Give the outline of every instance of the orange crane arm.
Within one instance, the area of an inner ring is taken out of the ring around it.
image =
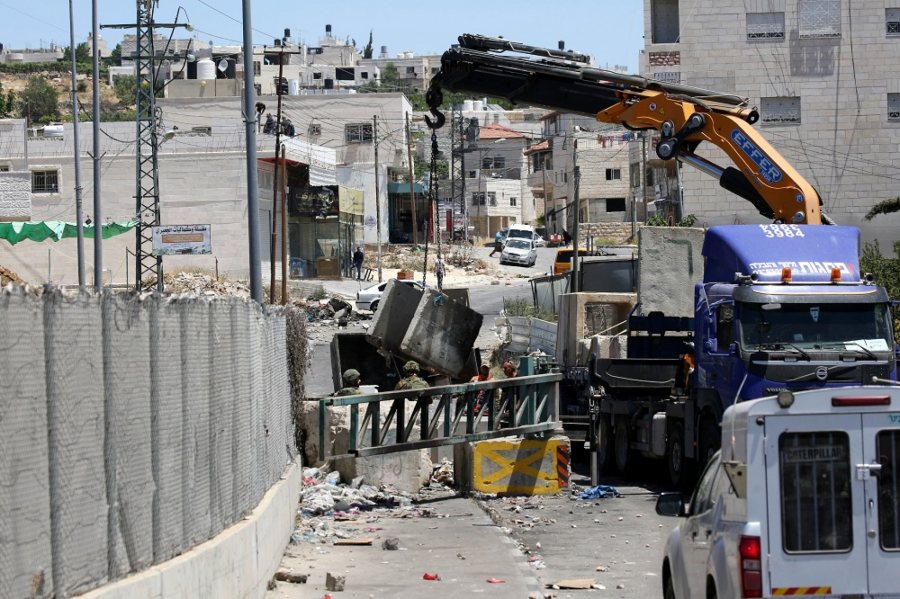
[[[440,128],[445,118],[438,109],[443,102],[442,89],[498,97],[560,111],[593,116],[600,122],[619,124],[631,129],[652,129],[661,132],[656,154],[663,160],[677,159],[717,178],[722,187],[751,202],[764,217],[789,224],[819,224],[832,222],[821,211],[821,199],[814,188],[751,126],[760,117],[755,108],[749,108],[747,98],[679,84],[666,83],[591,67],[591,58],[578,53],[535,47],[503,39],[466,34],[459,38],[460,45],[443,53],[441,70],[433,77],[426,99],[436,122],[426,117],[428,123]],[[735,165],[723,168],[693,153],[704,140],[722,149]],[[530,55],[535,58],[501,56],[505,52]]]
[[[596,120],[640,129],[651,128],[661,132],[663,136],[656,153],[662,158],[678,158],[720,178],[728,171],[700,158],[685,148],[703,141],[711,143],[724,151],[747,181],[751,182],[764,206],[757,206],[763,212],[766,206],[770,209],[772,219],[794,224],[822,224],[818,194],[808,182],[744,119],[732,114],[704,110],[700,105],[660,92],[647,92],[631,93],[620,92],[623,101],[597,113]]]

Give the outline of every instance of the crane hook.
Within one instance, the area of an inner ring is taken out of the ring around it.
[[[427,114],[425,120],[429,128],[438,129],[444,126],[446,118],[439,108],[443,102],[443,94],[438,86],[431,86],[425,95],[426,102],[430,109],[431,114],[436,118],[433,122]]]

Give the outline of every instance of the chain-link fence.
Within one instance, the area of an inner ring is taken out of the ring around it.
[[[20,288],[0,294],[0,597],[70,597],[167,560],[212,537],[250,512],[296,454],[284,317],[281,313],[268,314],[251,302],[237,299],[215,300],[114,295],[68,299],[56,292],[37,297]]]

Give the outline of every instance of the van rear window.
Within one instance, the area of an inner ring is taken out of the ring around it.
[[[900,550],[900,520],[897,515],[900,510],[900,495],[898,495],[898,485],[900,485],[900,430],[880,431],[876,437],[877,461],[882,467],[878,482],[878,508],[880,523],[880,532],[881,546],[884,550],[893,551]]]
[[[851,471],[849,459],[849,436],[844,432],[784,433],[779,437],[783,549],[788,553],[811,553],[844,552],[852,549],[852,522]]]
[[[573,251],[571,250],[559,250],[556,257],[556,262],[566,262],[566,263],[570,262],[572,257]]]

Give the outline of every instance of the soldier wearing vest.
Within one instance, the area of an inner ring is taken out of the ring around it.
[[[428,383],[419,377],[420,368],[418,362],[410,360],[404,365],[403,370],[405,377],[399,381],[394,390],[404,390],[424,388],[428,388],[429,387]]]
[[[342,376],[342,389],[341,389],[332,395],[336,397],[363,394],[359,387],[361,376],[358,370],[352,369],[347,369]]]

